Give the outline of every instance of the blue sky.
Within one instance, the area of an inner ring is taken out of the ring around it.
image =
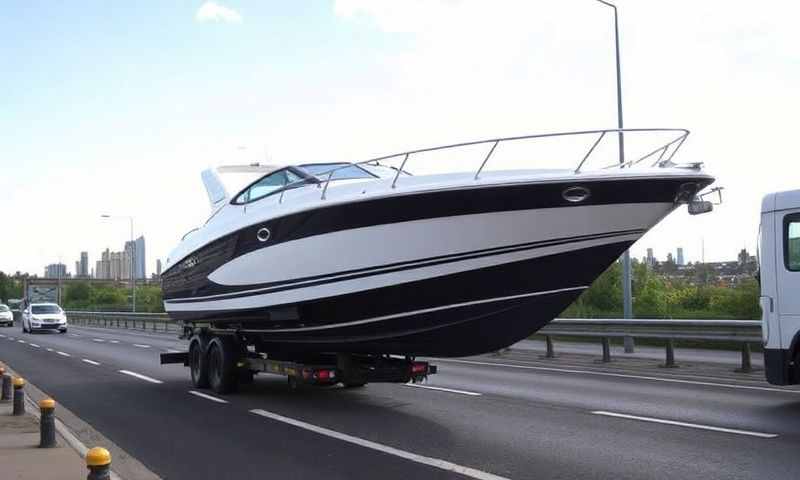
[[[120,249],[128,233],[126,222],[100,220],[101,212],[135,217],[137,234],[147,237],[148,270],[173,247],[183,233],[204,221],[209,211],[198,173],[209,165],[262,161],[358,160],[405,149],[498,136],[616,126],[611,11],[593,0],[531,1],[413,0],[343,0],[288,2],[219,0],[211,10],[228,14],[201,22],[198,15],[211,1],[65,2],[6,0],[0,20],[0,216],[14,234],[0,236],[0,270],[42,273],[44,265],[61,259],[71,269],[81,250],[88,250],[92,264],[104,248]],[[800,17],[797,2],[777,1],[756,7],[749,2],[619,0],[626,127],[685,127],[694,131],[679,160],[702,161],[726,188],[726,204],[702,220],[677,212],[644,238],[632,250],[639,257],[650,246],[661,259],[681,245],[690,261],[699,258],[699,244],[705,240],[707,260],[734,258],[742,245],[754,250],[760,197],[770,191],[797,187],[792,159],[800,78],[800,38],[793,20]]]

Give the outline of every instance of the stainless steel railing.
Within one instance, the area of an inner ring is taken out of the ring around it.
[[[321,179],[325,179],[321,185],[322,190],[321,199],[325,199],[330,182],[337,171],[357,165],[374,163],[378,165],[380,161],[403,157],[402,161],[392,181],[391,187],[396,188],[397,182],[411,156],[417,154],[486,144],[491,146],[486,156],[475,173],[474,179],[478,180],[480,175],[500,144],[506,142],[547,138],[574,136],[597,136],[593,143],[574,170],[574,174],[579,174],[585,164],[608,133],[626,134],[643,133],[670,132],[675,134],[674,138],[656,148],[623,163],[615,163],[601,168],[607,169],[614,168],[628,168],[658,154],[656,161],[650,166],[668,166],[672,164],[671,160],[683,144],[690,132],[686,129],[664,128],[646,128],[642,129],[610,129],[563,132],[508,137],[488,139],[413,150],[373,158],[358,162],[341,165],[315,175]],[[300,184],[307,183],[307,179],[288,184],[283,187],[279,201],[282,202],[283,191]]]

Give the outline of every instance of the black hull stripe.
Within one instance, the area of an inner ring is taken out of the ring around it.
[[[241,286],[242,291],[212,296],[165,300],[166,304],[180,304],[232,299],[310,287],[390,273],[474,259],[548,247],[593,240],[614,238],[621,236],[643,234],[645,229],[628,230],[561,238],[515,245],[445,255],[416,260],[329,274],[282,282],[276,282],[265,288],[253,289],[254,285]]]
[[[256,330],[241,330],[262,333],[303,332],[310,331],[327,330],[343,328],[418,315],[450,310],[469,306],[515,300],[539,296],[558,294],[567,292],[582,291],[588,288],[588,286],[577,286],[545,291],[532,292],[497,298],[490,298],[456,304],[434,307],[426,309],[403,312],[384,316],[334,324],[295,328],[283,328]]]
[[[257,240],[257,230],[266,227],[272,232],[268,244],[272,245],[322,234],[370,226],[434,218],[479,214],[494,212],[596,205],[649,203],[673,203],[678,190],[685,184],[695,184],[700,189],[714,180],[710,177],[700,174],[668,178],[624,178],[583,180],[579,178],[549,183],[536,182],[500,185],[478,185],[467,188],[393,195],[360,201],[326,204],[307,210],[260,221],[212,241],[194,251],[166,270],[162,276],[162,286],[165,299],[231,293],[226,287],[208,282],[207,275],[223,264],[233,259],[264,247],[264,243]],[[566,201],[562,195],[564,188],[581,185],[591,191],[591,197],[578,205]]]

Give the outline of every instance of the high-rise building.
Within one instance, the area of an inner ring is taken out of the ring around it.
[[[669,263],[675,263],[673,257],[672,253],[670,252],[668,252],[666,262]]]
[[[124,250],[127,255],[132,255],[134,259],[134,267],[135,277],[138,279],[144,279],[146,274],[146,270],[145,266],[146,262],[145,241],[142,235],[133,242],[129,241],[125,242],[125,248]]]
[[[159,279],[161,275],[162,265],[162,264],[160,259],[157,259],[156,262],[156,275]]]
[[[656,260],[653,253],[653,249],[651,248],[647,248],[646,264],[650,266],[654,266],[656,262]]]
[[[57,263],[55,264],[50,264],[45,267],[45,272],[44,274],[45,278],[65,278],[67,275],[67,269],[65,264],[61,263]]]
[[[84,277],[89,277],[90,272],[89,271],[89,265],[88,252],[84,251],[80,253],[80,270],[78,273],[79,276]]]
[[[684,252],[682,247],[678,247],[677,250],[677,265],[681,266],[685,265]]]

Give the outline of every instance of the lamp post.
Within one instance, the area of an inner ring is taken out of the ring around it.
[[[621,72],[619,38],[618,18],[617,7],[613,4],[604,0],[596,0],[596,1],[613,9],[614,15],[615,48],[616,66],[616,86],[618,129],[623,129],[623,118],[621,84]],[[623,274],[623,314],[624,318],[632,318],[631,279],[631,270],[630,253],[627,249],[623,254],[622,258]],[[619,160],[620,164],[625,164],[624,145],[624,134],[620,131],[618,134],[618,142]],[[630,337],[624,337],[625,353],[633,353],[633,339]]]
[[[136,300],[135,277],[134,267],[136,251],[134,239],[134,233],[133,216],[114,216],[106,214],[102,214],[101,217],[106,219],[117,218],[127,218],[130,223],[130,242],[131,246],[130,265],[130,277],[132,296],[132,312],[136,313]]]

